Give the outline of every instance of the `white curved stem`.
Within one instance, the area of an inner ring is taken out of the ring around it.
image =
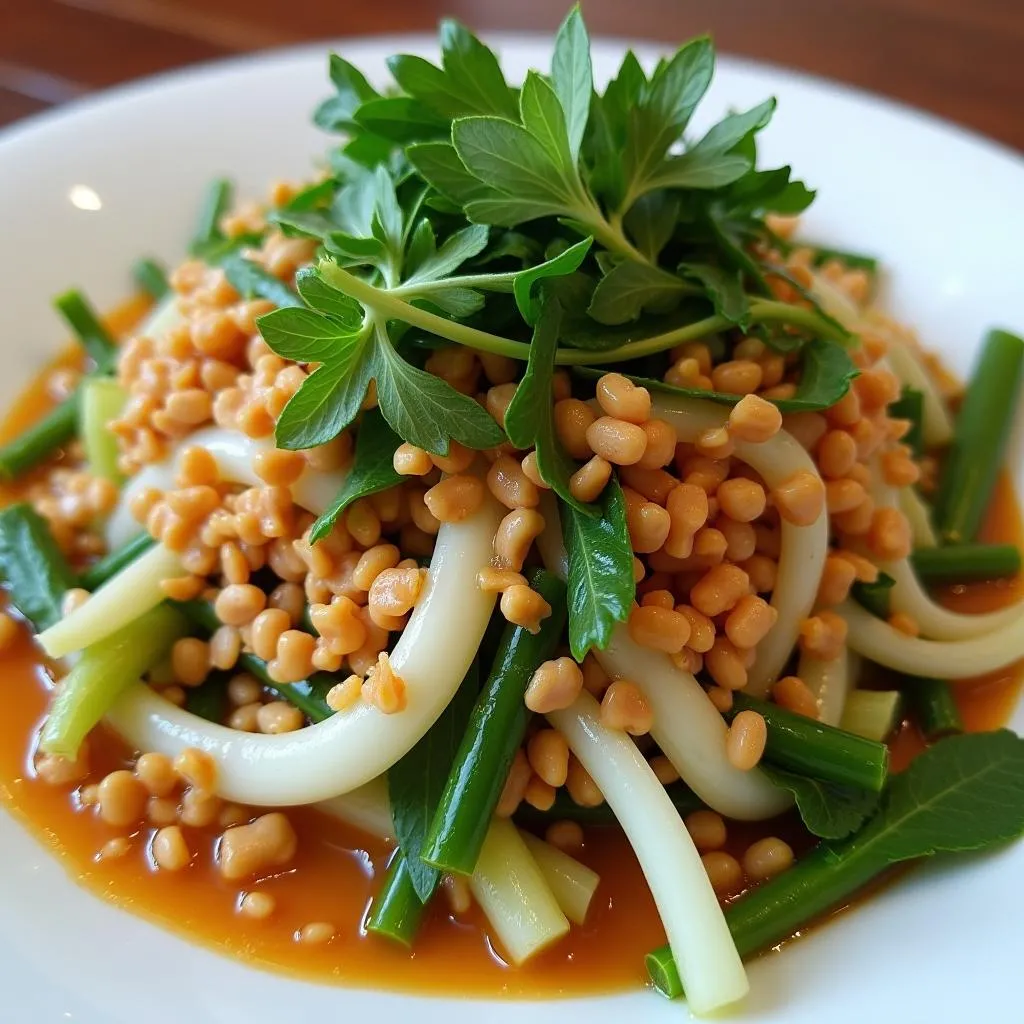
[[[917,355],[906,342],[893,336],[890,331],[885,333],[888,341],[887,360],[889,366],[903,384],[921,392],[923,396],[922,417],[923,438],[927,447],[936,447],[946,445],[953,439],[953,421],[945,402]]]
[[[106,529],[107,542],[111,550],[124,544],[141,531],[141,527],[131,514],[130,507],[133,498],[146,489],[153,488],[163,491],[174,489],[176,469],[182,453],[186,448],[201,447],[214,456],[222,479],[250,486],[262,486],[263,482],[253,470],[254,457],[260,452],[273,449],[273,442],[270,438],[252,439],[241,433],[217,427],[210,427],[194,432],[181,441],[166,460],[145,467],[125,484],[117,507],[109,518]],[[295,503],[318,515],[328,508],[344,481],[346,473],[340,471],[324,472],[307,468],[290,489]]]
[[[756,660],[749,672],[746,692],[762,697],[778,677],[797,642],[800,622],[811,613],[817,592],[828,546],[828,517],[824,511],[810,526],[795,526],[782,519],[777,581],[771,601],[778,614],[777,622],[758,646]],[[737,442],[735,456],[758,472],[770,489],[779,486],[798,472],[805,471],[819,476],[815,463],[799,443],[785,431],[762,443]],[[725,425],[729,410],[709,402],[673,398],[655,393],[652,397],[652,414],[673,426],[680,441],[693,442],[703,431]]]
[[[608,649],[592,652],[609,676],[630,678],[642,690],[653,711],[654,721],[651,734],[688,786],[710,807],[736,820],[764,820],[785,811],[793,802],[788,792],[773,785],[758,768],[746,772],[733,767],[726,754],[726,724],[694,676],[677,667],[666,654],[642,647],[632,640],[626,625],[621,623],[613,632]],[[548,570],[567,576],[567,557],[561,538],[558,504],[545,493],[543,511],[547,528],[536,541]]]
[[[705,1015],[744,997],[749,987],[744,968],[697,850],[665,790],[630,738],[623,732],[606,728],[600,721],[599,706],[590,694],[583,692],[570,708],[547,715],[550,722],[564,735],[573,752],[602,791],[634,849],[655,900],[692,1012]]]
[[[984,635],[961,640],[939,641],[910,637],[898,631],[854,602],[849,600],[837,609],[848,624],[848,646],[873,662],[910,675],[956,680],[971,678],[1004,668],[1024,658],[1024,620],[1020,617]]]
[[[938,538],[931,520],[928,508],[924,501],[914,486],[908,486],[899,489],[897,501],[900,509],[906,517],[910,525],[914,548],[933,548],[938,546]]]
[[[837,726],[841,718],[851,685],[850,678],[849,653],[845,645],[838,658],[827,661],[802,653],[799,661],[798,674],[814,695],[817,701],[819,710],[819,721],[829,726]]]
[[[1024,602],[1017,602],[1010,606],[986,613],[965,615],[946,609],[933,600],[918,580],[909,559],[878,563],[879,569],[893,578],[895,582],[890,593],[890,607],[893,612],[901,612],[913,618],[924,636],[939,640],[954,641],[987,635],[993,631],[1015,623],[1024,624]],[[871,496],[878,507],[895,507],[900,503],[897,490],[881,481],[878,465],[873,465],[872,470]]]
[[[461,522],[442,524],[421,598],[390,656],[391,667],[406,683],[407,707],[389,716],[364,703],[294,733],[267,735],[243,733],[206,721],[172,705],[142,684],[132,687],[114,706],[107,721],[136,748],[174,756],[189,747],[199,747],[213,756],[218,764],[217,793],[229,800],[263,807],[312,803],[355,789],[388,769],[418,741],[450,701],[476,653],[494,605],[494,597],[476,586],[476,573],[491,560],[493,539],[502,512],[490,496],[475,514]]]

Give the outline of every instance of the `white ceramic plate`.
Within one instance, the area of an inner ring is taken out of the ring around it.
[[[128,266],[141,254],[180,259],[204,184],[223,173],[257,196],[273,178],[301,177],[325,141],[310,125],[308,112],[327,91],[326,47],[317,46],[191,70],[147,81],[30,121],[0,136],[0,222],[4,292],[0,310],[0,401],[8,401],[58,345],[64,334],[48,304],[53,293],[80,284],[101,307],[115,303],[129,292]],[[1024,236],[1024,161],[1004,149],[916,112],[792,72],[722,59],[705,116],[777,95],[780,109],[764,137],[763,160],[790,164],[821,193],[806,222],[809,237],[880,255],[888,266],[891,309],[920,327],[923,337],[963,372],[984,329],[994,323],[1024,330],[1021,242]],[[0,1020],[14,1024],[136,1024],[252,1024],[265,1021],[415,1018],[424,1024],[573,1019],[603,1024],[631,1015],[649,1022],[679,1020],[687,1011],[647,991],[568,1003],[485,1003],[412,997],[310,985],[255,971],[208,953],[108,905],[76,887],[43,849],[0,812]],[[731,1019],[818,1023],[1021,1020],[1019,971],[1024,951],[1024,844],[956,867],[924,870],[812,937],[751,965],[752,996]],[[435,52],[430,40],[395,38],[341,43],[337,48],[372,76],[383,76],[385,56],[401,51]],[[497,39],[510,78],[548,63],[548,43],[525,36]],[[600,43],[594,53],[597,78],[609,75],[623,47]],[[1018,431],[1015,472],[1024,463]]]

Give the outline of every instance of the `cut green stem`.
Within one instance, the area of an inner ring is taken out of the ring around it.
[[[884,744],[863,738],[789,711],[774,704],[736,692],[732,710],[726,716],[731,719],[741,710],[752,710],[762,715],[767,726],[767,741],[764,754],[766,761],[788,770],[820,780],[877,792],[885,785],[888,768],[888,751]]]
[[[76,392],[59,404],[38,421],[0,448],[0,479],[13,480],[45,461],[75,437],[78,426],[78,416],[79,396]]]
[[[166,273],[163,267],[151,258],[144,258],[137,261],[132,268],[132,276],[137,287],[157,301],[161,300],[166,296],[170,289]]]
[[[956,420],[952,444],[945,463],[934,505],[935,522],[940,535],[946,543],[962,543],[974,540],[991,499],[992,491],[1004,459],[1006,446],[1013,423],[1024,363],[1024,341],[1008,332],[996,329],[988,333]]]
[[[912,718],[927,741],[932,742],[947,736],[964,732],[964,724],[954,697],[951,684],[946,680],[907,676],[904,681],[903,692],[907,700]]]
[[[511,624],[505,629],[489,676],[477,700],[421,852],[422,859],[438,869],[466,875],[472,875],[516,750],[521,745],[529,716],[523,697],[534,671],[552,653],[561,636],[566,616],[565,584],[554,575],[538,569],[530,577],[530,586],[552,606],[552,614],[543,620],[537,634]]]
[[[1014,544],[987,544],[965,543],[942,547],[917,549],[911,556],[911,564],[919,580],[926,584],[957,582],[961,583],[1017,576],[1021,572],[1021,550]]]
[[[108,370],[116,357],[117,345],[81,292],[73,289],[60,295],[54,299],[54,306],[71,328],[89,356],[101,370]]]
[[[390,863],[381,888],[371,901],[365,926],[367,931],[410,947],[424,917],[427,905],[421,902],[414,886],[405,856],[400,850],[396,850]]]
[[[562,788],[556,790],[555,801],[548,811],[540,811],[525,803],[521,804],[515,815],[515,822],[534,827],[544,827],[558,820],[570,820],[589,827],[618,827],[618,821],[610,806],[606,802],[592,807],[578,805]],[[681,780],[664,787],[681,818],[706,806]]]

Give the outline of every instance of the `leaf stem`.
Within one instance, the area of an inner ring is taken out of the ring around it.
[[[530,344],[506,338],[459,323],[413,306],[395,290],[380,289],[328,261],[320,263],[320,272],[328,283],[358,301],[373,313],[386,319],[400,320],[467,347],[524,361],[529,358]],[[555,360],[558,365],[589,365],[621,362],[661,352],[733,326],[732,322],[720,315],[714,315],[669,331],[604,351],[560,348],[556,350]],[[847,336],[811,309],[775,300],[757,300],[750,304],[750,320],[757,322],[774,322],[791,323],[829,339],[844,342]]]
[[[390,294],[407,299],[428,294],[435,291],[458,287],[473,288],[505,292],[512,292],[517,271],[499,273],[470,275],[456,275],[433,280],[417,281],[413,278],[398,286],[389,289]]]

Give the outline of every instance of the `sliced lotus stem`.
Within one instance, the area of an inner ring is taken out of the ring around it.
[[[907,675],[954,680],[968,679],[1007,667],[1024,657],[1024,629],[1019,618],[983,635],[961,640],[940,641],[911,637],[895,629],[854,602],[849,600],[837,609],[848,624],[847,645],[869,660]]]
[[[744,997],[750,986],[722,911],[695,846],[666,791],[630,737],[622,731],[609,729],[601,723],[599,705],[589,693],[583,692],[570,708],[548,714],[549,721],[564,735],[572,751],[596,783],[615,814],[637,856],[657,906],[692,1011],[699,1015],[709,1014]]]
[[[494,595],[485,593],[475,583],[478,570],[489,563],[501,509],[489,496],[475,514],[460,522],[442,524],[420,599],[390,656],[391,667],[406,685],[406,708],[390,716],[363,702],[322,722],[291,733],[272,735],[242,733],[204,720],[169,703],[144,684],[130,688],[109,713],[108,722],[136,748],[174,756],[188,747],[198,747],[213,756],[218,764],[217,792],[228,800],[264,807],[314,803],[362,786],[394,764],[426,733],[453,696],[476,654],[494,606]]]

